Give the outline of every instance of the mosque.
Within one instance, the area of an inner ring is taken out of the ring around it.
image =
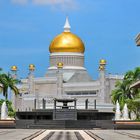
[[[71,32],[71,27],[67,17],[64,27],[64,31],[53,39],[49,46],[50,56],[50,65],[44,77],[35,77],[34,73],[35,67],[32,63],[29,66],[29,73],[28,78],[21,79],[21,83],[18,87],[20,92],[20,94],[16,96],[13,95],[12,99],[15,110],[22,112],[27,111],[31,111],[35,109],[54,109],[54,100],[67,100],[71,101],[72,100],[76,101],[75,104],[76,109],[95,109],[101,112],[113,112],[113,104],[112,106],[110,95],[115,86],[115,82],[118,80],[122,80],[124,76],[116,75],[106,74],[106,60],[103,59],[99,60],[99,76],[97,80],[92,79],[88,73],[84,65],[84,55],[85,49],[84,42],[76,35]],[[58,102],[58,108],[66,105],[73,107],[73,102],[66,103]],[[13,76],[16,76],[17,66],[12,66],[11,68]]]

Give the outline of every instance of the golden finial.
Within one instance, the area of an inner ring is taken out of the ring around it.
[[[100,71],[105,70],[106,62],[106,60],[105,59],[101,59],[99,63],[100,65],[99,64],[99,69]]]
[[[105,67],[101,65],[99,67],[99,71],[105,70]]]
[[[106,60],[105,59],[101,59],[100,61],[100,65],[106,65]]]
[[[11,71],[17,71],[17,65],[16,67],[15,65],[11,67]]]
[[[63,63],[62,62],[58,62],[57,64],[57,68],[63,68]]]
[[[35,65],[34,64],[30,64],[29,66],[29,70],[32,71],[36,70],[35,69]]]

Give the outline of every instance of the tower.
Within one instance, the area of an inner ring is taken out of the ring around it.
[[[105,72],[106,60],[102,59],[101,59],[99,63],[99,70],[100,74],[99,72],[100,76],[99,74],[100,88],[100,94],[101,102],[103,102],[104,104],[105,100],[105,98],[106,94],[105,96],[106,90],[106,83]]]
[[[33,83],[34,78],[34,74],[33,73],[35,69],[35,65],[31,64],[29,66],[29,72],[28,79],[29,91],[28,91],[30,95],[30,93],[34,93],[34,81]]]
[[[63,72],[62,74],[63,67],[63,63],[59,62],[58,64],[57,62],[57,69],[58,67],[57,76],[57,95],[58,97],[62,97],[63,93]]]
[[[17,77],[17,70],[18,70],[17,66],[13,65],[11,68],[12,76],[15,80]]]

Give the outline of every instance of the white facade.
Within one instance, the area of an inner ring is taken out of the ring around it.
[[[35,108],[34,107],[34,101],[36,98],[37,102],[37,108],[40,109],[42,108],[42,99],[44,98],[46,101],[46,109],[53,109],[54,106],[53,101],[54,98],[76,98],[77,100],[77,109],[85,109],[85,100],[88,99],[89,103],[89,109],[94,109],[94,100],[96,100],[97,106],[96,108],[100,111],[112,111],[113,106],[111,103],[110,95],[115,86],[115,82],[118,80],[122,80],[123,76],[105,76],[104,72],[100,70],[100,78],[96,80],[88,81],[86,81],[79,79],[78,78],[76,82],[76,74],[67,74],[69,76],[62,76],[66,74],[65,72],[61,77],[58,73],[56,76],[50,77],[41,77],[37,78],[32,76],[32,80],[24,79],[22,79],[22,84],[20,88],[20,92],[21,94],[16,97],[14,101],[15,109],[21,111],[30,111]],[[73,78],[72,82],[69,82],[72,77],[74,77]],[[64,81],[64,77],[66,81]]]
[[[94,102],[96,99],[97,106],[96,108],[100,111],[112,111],[113,106],[111,103],[110,95],[115,86],[115,82],[118,80],[122,80],[124,76],[112,75],[106,75],[105,69],[100,70],[99,73],[99,77],[97,80],[93,80],[88,74],[87,70],[84,66],[84,53],[74,52],[52,52],[54,53],[50,53],[50,65],[46,74],[44,77],[35,77],[31,71],[27,79],[21,79],[22,82],[19,88],[21,94],[16,97],[13,97],[13,103],[16,110],[23,111],[30,111],[35,108],[34,102],[36,98],[36,104],[38,109],[42,109],[42,99],[45,99],[46,103],[45,109],[53,109],[54,106],[53,101],[54,98],[76,98],[77,100],[77,109],[85,109],[85,100],[88,99],[89,103],[89,109],[94,109]],[[64,32],[70,32],[70,26],[67,18],[66,23],[64,27]],[[57,63],[60,63],[59,62],[63,63],[63,68],[61,69],[57,68]]]

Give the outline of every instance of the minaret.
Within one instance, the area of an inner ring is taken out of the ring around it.
[[[32,95],[31,94],[35,97],[35,98],[34,102],[36,102],[37,99],[38,102],[37,101],[38,105],[37,103],[38,107],[39,107],[38,98],[37,98],[35,93],[35,89],[34,85],[35,87],[34,82],[34,75],[35,65],[34,64],[30,64],[29,67],[28,81],[28,94]],[[24,103],[23,101],[23,105],[24,107]],[[35,108],[36,108],[36,107],[35,106]],[[35,103],[34,103],[34,104],[35,104]]]
[[[33,73],[35,69],[35,65],[31,64],[29,66],[29,74],[28,78],[29,90],[29,94],[34,94],[34,81],[33,83],[34,79],[34,74]]]
[[[13,67],[12,65],[10,71],[11,69],[11,75],[13,79],[17,79],[17,70],[18,70],[17,66],[13,65]],[[14,109],[16,109],[16,106],[17,98],[15,94],[10,95],[11,97],[11,99]],[[11,93],[10,92],[10,94],[11,94]]]
[[[66,19],[64,27],[64,32],[70,32],[71,27],[69,23],[68,17],[66,17]]]
[[[105,98],[106,94],[105,96],[106,92],[106,85],[105,72],[106,60],[102,59],[101,58],[99,67],[100,75],[99,74],[100,78],[99,76],[100,84],[100,94],[101,102],[104,103],[105,102]]]
[[[12,78],[16,79],[17,77],[17,69],[18,71],[17,65],[16,67],[15,65],[11,67],[12,77]]]
[[[59,62],[57,65],[58,70],[57,73],[57,96],[61,98],[63,94],[63,71],[62,73],[63,67],[63,63]]]

